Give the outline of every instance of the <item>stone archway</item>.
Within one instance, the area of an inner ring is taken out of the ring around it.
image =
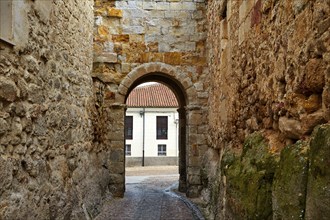
[[[125,100],[126,100],[130,92],[138,85],[145,82],[151,81],[155,81],[164,84],[170,88],[175,94],[179,104],[179,110],[178,108],[179,116],[179,172],[180,176],[179,183],[179,190],[185,193],[186,189],[187,167],[186,165],[187,161],[186,157],[187,153],[186,136],[186,113],[185,109],[187,101],[186,102],[187,96],[179,80],[170,75],[174,72],[173,67],[164,64],[156,63],[147,65],[143,65],[137,68],[127,76],[131,78],[127,78],[122,82],[125,83],[127,79],[130,81],[130,85],[126,85],[128,89],[125,95]],[[146,66],[153,66],[152,72],[148,72],[151,70],[148,68],[142,68]],[[136,80],[132,81],[132,78]]]
[[[201,179],[199,154],[198,139],[197,133],[198,125],[202,123],[199,119],[203,113],[201,112],[197,97],[197,93],[191,80],[187,74],[180,72],[174,67],[170,65],[158,62],[143,64],[132,70],[121,82],[115,95],[115,102],[112,106],[113,110],[119,110],[123,120],[124,120],[125,111],[126,107],[125,103],[130,91],[140,84],[149,81],[156,81],[164,84],[171,88],[176,96],[179,103],[179,153],[179,171],[180,175],[179,190],[187,193],[188,196],[193,197],[198,196],[201,188]],[[123,173],[118,173],[113,175],[121,175],[122,182],[112,184],[116,187],[112,188],[114,195],[122,196],[125,188],[125,181],[124,183],[125,173],[123,171],[125,166],[124,157],[125,157],[123,147],[125,142],[123,136],[125,135],[121,134],[122,140],[122,150],[116,152],[123,155],[116,156],[124,160],[113,164],[123,166],[123,169],[114,168],[109,170],[119,170]],[[125,131],[122,128],[122,133]],[[117,192],[121,190],[123,192]]]
[[[137,85],[144,81],[144,78],[151,75],[158,76],[163,76],[164,83],[171,87],[176,86],[180,87],[183,94],[184,92],[185,97],[181,97],[186,100],[186,105],[192,105],[196,104],[197,100],[196,101],[197,94],[195,90],[192,82],[189,77],[185,74],[177,74],[176,69],[172,66],[164,63],[158,62],[151,63],[146,63],[139,66],[132,70],[122,81],[119,86],[118,90],[118,94],[116,94],[116,102],[124,105],[127,94]],[[178,92],[174,87],[174,92]]]

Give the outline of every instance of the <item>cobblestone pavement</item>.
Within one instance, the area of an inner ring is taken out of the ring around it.
[[[179,176],[177,173],[177,167],[145,167],[144,169],[130,168],[126,168],[126,192],[124,198],[115,198],[105,204],[102,211],[96,220],[153,220],[191,220],[200,219],[196,214],[183,199],[172,192],[170,188],[177,185]]]

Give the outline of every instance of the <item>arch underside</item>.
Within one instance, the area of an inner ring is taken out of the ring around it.
[[[161,83],[169,87],[175,95],[177,99],[179,104],[179,108],[185,107],[186,105],[186,95],[183,91],[183,89],[181,85],[176,80],[171,78],[160,72],[156,72],[152,73],[149,73],[145,75],[134,81],[134,82],[128,90],[127,94],[125,98],[125,103],[129,93],[137,86],[143,83],[148,82],[156,82]]]

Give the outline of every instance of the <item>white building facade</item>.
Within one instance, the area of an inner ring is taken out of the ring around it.
[[[166,89],[169,90],[168,88],[159,84],[148,86],[148,87],[136,89],[131,92],[142,92],[146,95],[142,99],[147,100],[147,103],[141,103],[141,97],[136,97],[140,102],[128,100],[128,107],[126,112],[125,125],[125,144],[126,166],[148,166],[171,165],[178,165],[178,158],[179,154],[178,149],[178,117],[177,107],[171,107],[168,105],[177,105],[176,102],[163,101],[150,104],[150,100],[163,96],[167,99],[172,97],[162,90]],[[158,88],[156,92],[149,89],[154,86],[162,87],[163,88]],[[134,106],[136,105],[146,105],[144,106]]]

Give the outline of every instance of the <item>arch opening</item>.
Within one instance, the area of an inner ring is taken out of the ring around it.
[[[174,94],[178,103],[178,110],[177,108],[178,116],[178,132],[177,136],[178,152],[179,181],[179,191],[186,192],[187,188],[187,132],[186,128],[187,116],[186,111],[187,99],[187,95],[183,87],[180,82],[172,77],[160,72],[152,72],[144,75],[140,77],[134,81],[132,83],[127,90],[125,97],[125,103],[127,103],[127,99],[132,90],[138,86],[144,83],[149,82],[156,82],[164,85],[168,87]],[[125,155],[126,153],[126,138],[125,136]],[[143,161],[144,159],[144,151],[143,153]],[[144,160],[142,164],[144,167]],[[126,115],[126,108],[125,113],[126,117]]]
[[[129,87],[127,93],[125,97],[125,103],[126,101],[128,96],[133,89],[139,85],[148,82],[157,82],[165,85],[169,87],[175,95],[179,103],[179,108],[186,106],[187,100],[187,96],[181,84],[177,80],[170,77],[163,73],[159,72],[153,72],[145,75],[141,77],[134,81],[132,85]]]

